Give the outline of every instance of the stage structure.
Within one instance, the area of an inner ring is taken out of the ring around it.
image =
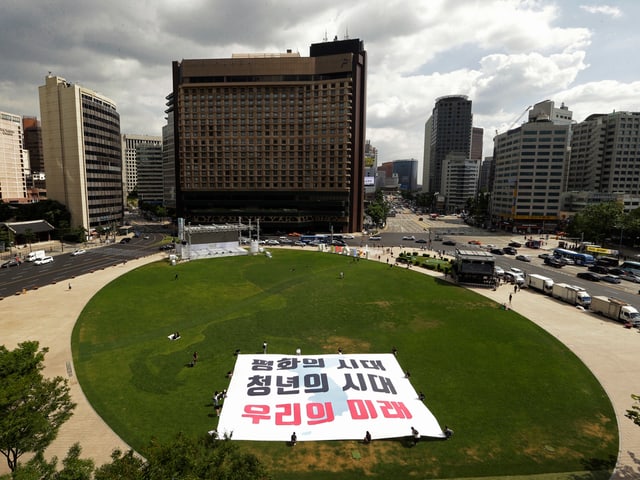
[[[249,252],[241,246],[241,239],[243,232],[247,232],[249,238],[252,229],[251,225],[247,225],[240,222],[236,224],[212,225],[185,225],[184,218],[178,218],[178,235],[179,241],[176,246],[176,252],[182,260],[191,260],[229,256],[247,255]]]

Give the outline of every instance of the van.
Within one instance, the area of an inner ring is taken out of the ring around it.
[[[44,256],[46,257],[39,258],[34,261],[34,265],[41,265],[53,262],[54,260],[52,256]]]

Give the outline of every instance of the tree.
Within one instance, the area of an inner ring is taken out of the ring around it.
[[[109,480],[115,478],[126,480],[204,479],[229,480],[265,480],[271,478],[255,455],[241,453],[235,443],[224,440],[220,440],[208,435],[192,438],[179,433],[172,441],[165,443],[152,442],[146,452],[146,461],[139,458],[131,451],[124,454],[120,450],[113,451],[111,463],[103,465],[95,471],[94,480]]]
[[[23,465],[19,465],[14,471],[12,475],[12,480],[91,480],[94,467],[94,463],[92,459],[80,459],[81,448],[79,444],[75,443],[69,449],[66,456],[62,461],[63,468],[57,472],[57,465],[58,461],[57,457],[53,457],[51,461],[45,460],[43,453],[39,452],[31,459]]]
[[[49,348],[38,349],[40,344],[35,341],[28,341],[18,345],[15,350],[10,351],[4,346],[0,346],[0,452],[6,457],[9,468],[14,471],[18,464],[18,459],[26,452],[42,452],[55,439],[61,425],[71,417],[75,404],[71,401],[67,379],[58,376],[52,379],[45,379],[42,374],[44,358]]]
[[[633,421],[636,425],[640,426],[640,395],[631,394],[631,396],[635,402],[631,409],[626,412],[625,416]]]
[[[589,206],[572,217],[568,225],[568,233],[573,237],[600,243],[614,232],[619,231],[624,217],[622,204],[615,202],[608,202]]]

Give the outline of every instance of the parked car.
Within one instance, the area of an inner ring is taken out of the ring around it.
[[[582,279],[596,282],[600,281],[601,277],[598,275],[592,272],[587,271],[585,272],[578,272],[577,277]]]
[[[601,265],[593,265],[589,267],[588,266],[588,270],[592,272],[601,274],[605,274],[609,273],[609,268],[606,267]]]
[[[34,261],[34,265],[42,265],[50,263],[54,261],[53,257],[51,256],[44,256],[46,257],[39,258]]]
[[[515,267],[510,267],[509,272],[512,272],[516,274],[523,275],[524,277],[524,272],[522,269]]]
[[[501,278],[502,277],[504,276],[505,272],[503,268],[498,266],[494,266],[494,275]]]
[[[455,246],[456,244],[456,242],[451,240],[446,240],[441,243],[444,245]]]
[[[610,283],[617,284],[621,283],[621,279],[619,276],[609,274],[603,275],[599,279],[601,280]]]
[[[519,254],[514,258],[517,260],[527,262],[531,262],[531,256],[524,254]]]
[[[514,272],[510,270],[509,271],[505,271],[504,276],[505,280],[508,282],[519,285],[524,285],[525,281],[524,275],[519,273]]]
[[[75,249],[71,254],[72,256],[76,256],[81,255],[86,253],[86,250],[82,249]]]
[[[518,242],[514,241],[513,241],[509,243],[508,242],[508,246],[518,248],[522,247],[522,244]]]
[[[511,247],[507,246],[509,247],[505,247],[502,249],[505,254],[513,255],[517,255],[517,251],[515,248]]]

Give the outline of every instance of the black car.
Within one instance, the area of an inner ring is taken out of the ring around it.
[[[502,250],[504,254],[515,255],[517,254],[517,250],[515,248],[511,247],[504,247]]]
[[[600,276],[592,272],[586,271],[588,272],[579,272],[576,277],[583,279],[591,281],[597,282],[601,280]]]
[[[414,241],[416,242],[414,243],[426,244],[427,242],[427,240],[425,239],[418,239]]]
[[[607,273],[619,276],[624,276],[628,275],[629,272],[626,271],[619,268],[613,267],[615,268],[610,268],[604,273]]]
[[[456,242],[451,240],[446,240],[442,242],[443,245],[447,245],[452,246],[456,245]]]
[[[609,268],[606,267],[601,265],[595,265],[588,267],[588,270],[592,272],[601,274],[605,274],[609,273]]]
[[[549,256],[544,259],[544,263],[555,268],[560,268],[564,266],[566,264],[557,258],[552,256]]]
[[[522,247],[522,244],[518,242],[514,241],[513,241],[509,243],[508,242],[508,246],[518,248]]]
[[[491,253],[495,255],[504,255],[504,252],[500,249],[496,248],[494,248],[490,250],[490,254]]]
[[[175,244],[173,243],[169,243],[159,247],[159,250],[164,251],[171,250],[175,248]]]
[[[7,268],[11,267],[18,266],[22,263],[20,260],[16,259],[12,259],[5,262],[0,265],[1,268]]]

